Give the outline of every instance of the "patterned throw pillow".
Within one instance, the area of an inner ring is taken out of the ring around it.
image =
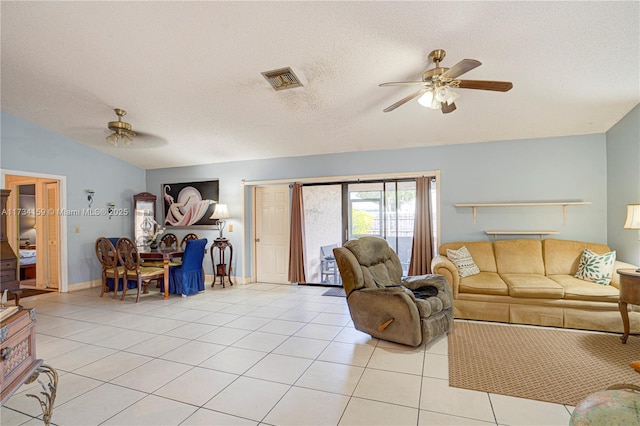
[[[584,280],[604,285],[609,285],[612,278],[613,267],[616,257],[616,251],[612,251],[601,255],[599,255],[588,249],[584,249],[582,256],[579,263],[578,270],[574,277]]]
[[[456,250],[447,249],[447,257],[453,262],[457,269],[459,273],[461,278],[481,273],[479,269],[473,260],[466,246],[463,246]]]

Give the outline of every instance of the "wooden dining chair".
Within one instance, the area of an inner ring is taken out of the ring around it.
[[[178,240],[176,235],[172,233],[165,233],[160,240],[159,247],[162,248],[178,247]]]
[[[188,234],[184,236],[180,243],[180,249],[184,250],[186,242],[192,240],[198,240],[199,238],[197,234],[193,233],[188,233]]]
[[[162,249],[171,248],[178,248],[178,240],[176,235],[172,233],[167,233],[162,236],[159,243],[158,248]],[[151,260],[142,260],[142,265],[145,267],[158,267],[163,268],[164,266],[163,261]],[[170,266],[177,266],[182,263],[179,261],[173,260],[170,262]]]
[[[104,237],[100,237],[96,240],[95,247],[95,251],[102,268],[102,285],[100,297],[104,295],[105,291],[109,293],[108,279],[112,279],[114,288],[114,298],[116,297],[121,277],[124,271],[123,267],[118,265],[118,258],[116,248],[110,239]]]
[[[150,281],[156,280],[161,286],[164,281],[164,272],[163,268],[141,266],[141,262],[138,250],[136,245],[130,238],[122,238],[118,240],[116,248],[120,262],[124,268],[123,276],[126,283],[130,281],[135,282],[137,290],[136,304],[139,300],[141,291],[141,288],[145,294],[148,293],[147,287]],[[127,291],[128,285],[123,285],[123,291],[121,300],[124,300]]]

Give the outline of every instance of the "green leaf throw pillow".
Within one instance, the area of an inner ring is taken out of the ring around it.
[[[447,256],[452,262],[456,267],[459,273],[461,278],[472,275],[479,274],[480,270],[473,260],[471,255],[465,245],[456,250],[447,249]]]
[[[604,285],[609,285],[612,278],[613,267],[616,257],[616,251],[612,251],[601,255],[599,255],[588,249],[584,249],[582,256],[579,263],[578,270],[574,277],[584,280]]]

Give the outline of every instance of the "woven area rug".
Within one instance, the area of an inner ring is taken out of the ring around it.
[[[640,387],[640,374],[634,371],[629,364],[640,359],[640,336],[631,335],[626,344],[622,344],[619,335],[530,327],[524,327],[456,321],[448,337],[449,382],[450,386],[574,406],[586,396],[616,384],[632,384]]]

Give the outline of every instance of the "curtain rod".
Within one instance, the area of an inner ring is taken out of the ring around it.
[[[322,177],[300,178],[291,178],[268,180],[242,180],[241,185],[266,185],[285,184],[300,183],[304,185],[306,183],[338,183],[354,181],[355,182],[360,182],[372,180],[386,180],[423,177],[433,177],[438,178],[440,173],[439,169],[434,171],[409,172],[378,174],[362,175],[328,176]]]

